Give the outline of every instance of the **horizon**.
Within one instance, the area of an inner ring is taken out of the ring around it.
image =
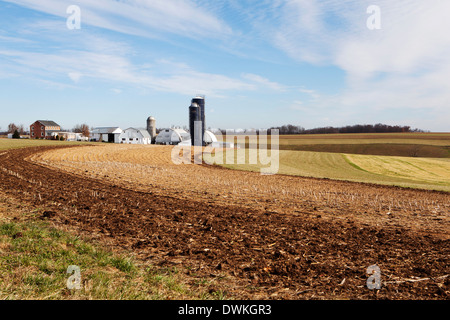
[[[337,127],[370,124],[400,125],[435,133],[450,132],[450,84],[447,80],[450,75],[450,22],[445,15],[450,9],[450,3],[434,0],[424,3],[419,0],[381,1],[332,0],[247,2],[194,0],[150,1],[139,0],[57,1],[8,0],[0,2],[0,16],[3,22],[0,32],[0,76],[2,116],[0,120],[0,131],[6,131],[10,122],[28,128],[37,119],[51,119],[67,130],[85,122],[90,127],[145,127],[147,116],[155,116],[158,128],[189,126],[188,109],[191,99],[199,94],[206,96],[206,127],[229,129],[271,128],[290,124],[306,128]]]

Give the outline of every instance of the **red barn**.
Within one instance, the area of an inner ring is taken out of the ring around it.
[[[38,120],[31,125],[30,126],[30,138],[32,139],[36,139],[43,138],[47,139],[51,138],[53,132],[60,132],[61,128],[57,123],[53,121],[43,120]]]

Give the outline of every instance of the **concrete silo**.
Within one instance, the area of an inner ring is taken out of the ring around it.
[[[147,120],[147,131],[149,132],[151,139],[152,143],[154,143],[156,136],[156,119],[152,116],[150,116]]]

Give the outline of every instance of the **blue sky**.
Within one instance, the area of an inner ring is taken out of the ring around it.
[[[406,125],[432,131],[450,132],[450,1],[428,0],[371,0],[209,0],[79,0],[9,0],[0,2],[0,128],[5,129],[10,122],[27,126],[38,119],[54,120],[67,130],[80,123],[96,126],[144,127],[147,116],[155,116],[158,127],[181,126],[188,125],[188,108],[191,98],[197,94],[206,95],[207,125],[216,128],[264,128],[286,124],[300,125],[306,128],[380,123]],[[70,30],[66,23],[71,14],[66,11],[71,4],[80,7],[81,29]],[[372,14],[366,10],[371,4],[380,7],[380,29],[371,30],[366,25]]]

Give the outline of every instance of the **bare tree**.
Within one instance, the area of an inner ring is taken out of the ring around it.
[[[8,126],[8,133],[13,133],[20,128],[14,123],[10,123]]]
[[[83,136],[88,137],[90,136],[90,129],[88,125],[87,124],[83,124],[79,125],[78,124],[73,128],[73,132],[77,133],[81,133]]]
[[[23,135],[24,133],[25,135],[25,128],[23,124],[20,124],[17,129],[19,133]]]

